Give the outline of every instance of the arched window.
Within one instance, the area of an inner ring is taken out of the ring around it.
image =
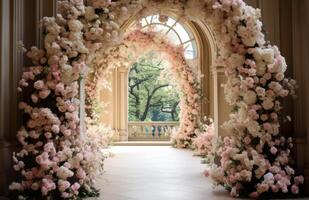
[[[149,29],[160,32],[166,35],[169,40],[173,43],[177,45],[182,45],[185,50],[184,55],[185,53],[185,58],[188,60],[193,60],[197,58],[197,52],[196,41],[193,35],[189,29],[189,28],[179,22],[180,18],[175,19],[169,16],[156,14],[157,15],[153,15],[142,18],[139,23],[143,30],[148,29]]]

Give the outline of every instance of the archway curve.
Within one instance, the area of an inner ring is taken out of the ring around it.
[[[213,50],[209,48],[209,45],[203,38],[206,34],[200,27],[198,31],[198,25],[183,17],[178,23],[185,23],[186,28],[190,28],[191,33],[196,41],[197,47],[197,52],[198,56],[196,59],[196,63],[200,74],[202,74],[201,79],[202,92],[204,100],[201,103],[202,112],[199,112],[201,117],[206,116],[213,116],[213,105],[217,98],[213,98],[211,90],[213,91],[214,84],[211,75],[211,63],[214,60],[209,58],[213,57]],[[108,101],[112,101],[109,111],[111,113],[115,113],[113,117],[110,117],[104,120],[112,126],[116,133],[115,141],[116,140],[126,141],[128,132],[127,125],[128,123],[126,119],[128,119],[126,109],[119,112],[118,108],[127,108],[126,104],[126,100],[122,100],[128,95],[122,93],[118,95],[118,90],[125,92],[127,89],[121,90],[118,88],[127,88],[125,81],[118,78],[114,84],[114,88],[111,93],[107,91],[103,94],[110,96],[112,95],[114,97],[110,97]],[[130,31],[135,31],[130,27],[135,27],[135,25],[139,20],[146,16],[141,16],[132,16],[123,24],[121,28],[126,35],[130,34]],[[126,66],[120,70],[116,70],[115,72],[119,78],[124,75],[128,76],[127,70]],[[177,19],[175,12],[172,16]],[[159,34],[162,39],[164,35]],[[115,76],[113,75],[114,78],[111,78],[115,81]],[[207,42],[210,41],[210,39],[207,39]],[[206,57],[203,55],[207,55]]]
[[[34,189],[41,189],[41,196],[61,195],[64,199],[77,196],[81,184],[68,182],[75,185],[70,192],[59,191],[54,181],[75,177],[85,187],[93,184],[91,178],[95,176],[90,166],[94,160],[84,159],[84,155],[89,155],[92,144],[84,144],[79,135],[78,103],[76,99],[78,94],[78,81],[86,64],[92,67],[103,52],[120,40],[119,27],[131,15],[142,14],[148,10],[163,11],[172,3],[175,12],[185,15],[193,19],[200,19],[212,28],[219,51],[217,66],[223,66],[228,79],[225,89],[228,102],[234,107],[234,112],[230,116],[230,120],[226,126],[231,134],[231,138],[225,137],[224,144],[217,152],[221,158],[221,166],[215,166],[211,177],[219,184],[226,186],[233,196],[249,196],[253,198],[264,195],[273,194],[299,193],[299,187],[303,182],[303,178],[295,176],[295,172],[290,165],[289,158],[292,141],[281,135],[279,129],[281,122],[280,118],[281,102],[289,93],[294,94],[295,82],[285,78],[286,64],[277,47],[269,45],[265,40],[260,19],[260,11],[247,5],[241,0],[208,0],[204,1],[190,0],[185,1],[161,0],[129,1],[87,0],[84,4],[83,0],[66,0],[58,2],[60,15],[55,18],[44,18],[43,22],[46,32],[44,49],[32,48],[28,55],[36,66],[31,68],[23,74],[19,90],[26,90],[24,98],[20,106],[25,112],[27,117],[21,130],[18,134],[18,138],[23,148],[14,158],[16,171],[22,171],[21,175],[30,184],[14,183],[11,188],[23,192],[32,192],[33,179],[40,181],[34,185]],[[33,173],[32,169],[38,171],[42,167],[48,171],[48,175],[32,176],[29,181],[26,172]],[[274,178],[280,176],[284,178],[284,183],[278,185]],[[80,165],[70,164],[73,158],[77,160]],[[27,162],[29,157],[37,162]],[[65,156],[59,159],[58,154]],[[51,163],[55,168],[50,169]]]
[[[170,83],[175,86],[180,96],[180,107],[181,111],[180,118],[180,127],[173,140],[176,146],[181,147],[189,147],[192,143],[192,138],[194,138],[195,130],[198,128],[201,116],[201,88],[200,86],[202,77],[196,69],[188,64],[184,56],[184,50],[181,46],[177,46],[165,39],[164,35],[156,32],[148,31],[141,31],[140,28],[127,33],[122,43],[118,46],[111,49],[116,59],[109,59],[108,65],[113,65],[113,61],[116,61],[118,67],[112,68],[115,72],[119,80],[117,87],[112,91],[121,97],[115,100],[120,111],[117,118],[121,120],[120,127],[117,127],[118,138],[123,139],[127,142],[128,134],[127,130],[128,118],[128,107],[127,102],[128,90],[126,89],[128,84],[127,80],[128,72],[131,65],[141,56],[150,51],[158,52],[163,55],[165,59],[169,62],[169,74],[168,78],[171,78]],[[96,82],[99,78],[95,80],[91,75],[90,78],[87,82],[88,85],[94,85],[90,88],[98,88]],[[96,95],[90,96],[90,98],[97,98]],[[93,94],[93,89],[89,92]],[[122,49],[118,47],[122,45]]]
[[[137,22],[144,17],[154,15],[160,13],[169,16],[173,17],[175,19],[179,19],[179,23],[185,25],[189,30],[193,36],[196,41],[198,57],[197,60],[197,65],[200,73],[204,75],[201,85],[202,86],[203,100],[201,105],[202,109],[201,116],[209,116],[214,118],[215,130],[217,137],[219,134],[219,127],[223,124],[219,124],[219,119],[228,117],[221,116],[219,112],[219,105],[215,102],[218,102],[219,96],[218,91],[221,87],[221,85],[217,83],[217,77],[216,73],[217,73],[216,63],[215,63],[218,53],[218,48],[216,44],[215,38],[210,28],[206,23],[201,20],[195,19],[189,19],[188,17],[180,16],[173,8],[167,9],[165,7],[164,11],[145,11],[141,14],[139,14],[132,16],[123,23],[121,27],[122,33],[129,29]]]

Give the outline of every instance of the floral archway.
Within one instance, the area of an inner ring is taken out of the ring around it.
[[[92,191],[93,182],[96,172],[93,166],[97,166],[98,157],[94,156],[91,141],[80,140],[78,109],[78,80],[87,69],[95,66],[103,53],[121,41],[122,35],[119,27],[131,16],[154,12],[164,12],[173,5],[173,11],[192,20],[198,20],[208,24],[214,34],[220,51],[217,64],[224,67],[229,81],[225,86],[226,100],[235,109],[226,125],[231,136],[224,139],[224,145],[218,147],[217,155],[220,165],[214,165],[211,176],[217,184],[223,185],[230,191],[232,196],[249,196],[253,198],[270,195],[291,193],[295,194],[299,193],[299,187],[303,182],[303,177],[297,176],[290,164],[290,150],[293,142],[280,134],[282,100],[290,94],[294,94],[295,81],[285,78],[286,64],[277,47],[271,45],[265,41],[259,10],[246,5],[242,0],[207,0],[203,1],[191,0],[180,1],[172,0],[127,0],[121,1],[99,0],[64,0],[59,2],[58,14],[56,18],[44,18],[43,23],[45,30],[45,49],[32,48],[27,54],[32,60],[34,66],[27,69],[20,82],[20,90],[23,97],[19,107],[24,110],[24,125],[17,135],[23,149],[14,155],[15,170],[20,172],[20,182],[13,183],[10,188],[27,196],[36,195],[55,198],[71,198],[88,194]]]
[[[188,65],[184,57],[184,50],[182,46],[178,46],[173,44],[164,38],[164,36],[157,32],[151,31],[144,31],[137,29],[125,35],[122,43],[114,48],[110,49],[99,63],[98,69],[92,71],[86,82],[86,92],[90,99],[89,104],[99,102],[98,96],[98,92],[100,89],[100,82],[104,82],[104,77],[108,72],[110,70],[120,66],[124,66],[128,68],[142,55],[150,51],[160,52],[163,59],[167,60],[170,63],[164,74],[165,78],[175,87],[179,94],[180,98],[180,106],[181,110],[180,117],[180,127],[173,135],[173,142],[176,147],[186,148],[192,145],[192,141],[196,136],[196,130],[199,128],[200,116],[201,93],[200,80],[202,76],[199,72],[192,67]],[[90,104],[88,107],[92,107]]]

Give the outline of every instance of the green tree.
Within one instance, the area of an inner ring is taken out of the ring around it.
[[[168,80],[161,79],[161,74],[166,67],[167,63],[158,58],[158,57],[154,51],[143,56],[136,62],[132,65],[129,76],[129,121],[178,121],[179,105],[179,98],[177,92],[173,87],[169,85]]]

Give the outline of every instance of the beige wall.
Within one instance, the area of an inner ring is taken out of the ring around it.
[[[293,0],[291,8],[292,10],[292,25],[291,30],[293,30],[293,41],[292,45],[293,53],[293,60],[292,64],[294,67],[293,73],[299,85],[298,96],[294,104],[295,112],[295,117],[294,121],[295,127],[294,134],[296,138],[298,138],[297,142],[299,143],[296,154],[298,161],[298,166],[303,169],[303,165],[305,164],[305,172],[307,183],[307,188],[309,188],[309,146],[307,145],[309,142],[309,77],[308,79],[309,73],[309,1],[305,0]]]

